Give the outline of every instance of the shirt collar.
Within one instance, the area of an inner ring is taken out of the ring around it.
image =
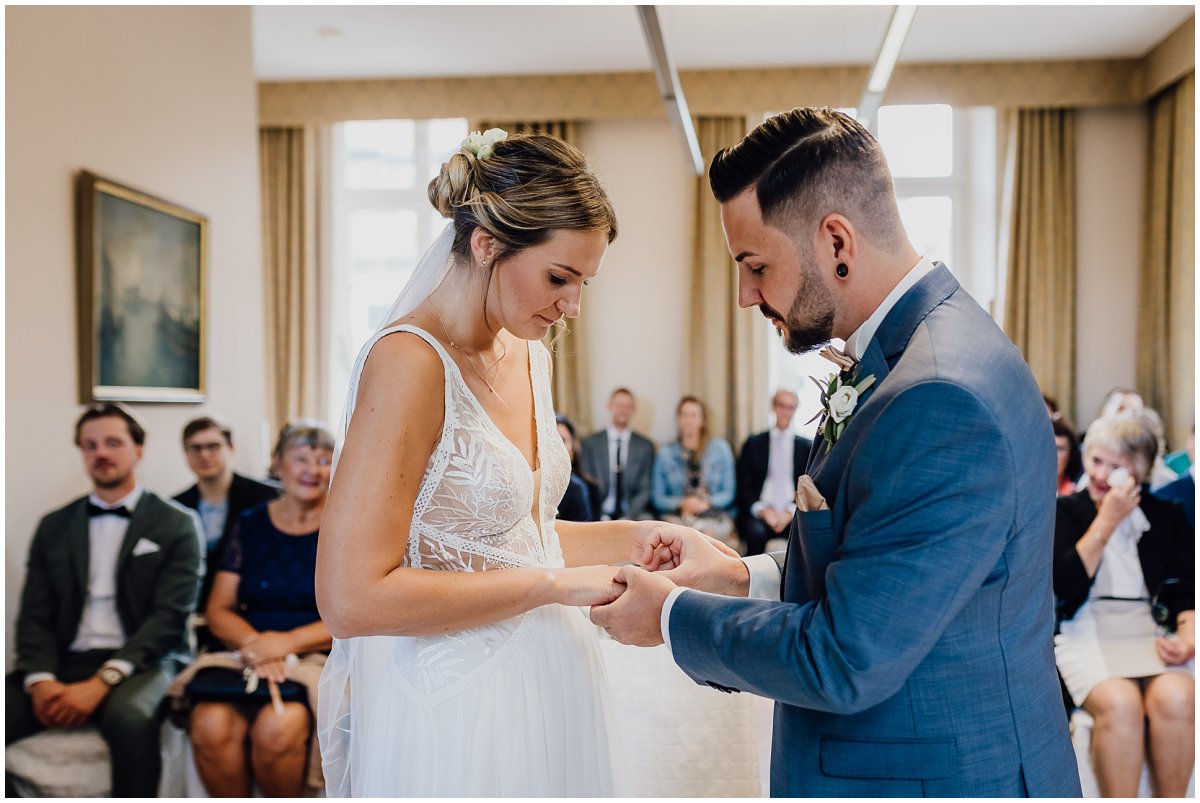
[[[606,428],[610,439],[615,437],[623,440],[627,440],[629,436],[630,431],[629,427],[624,430],[618,430],[611,425]]]
[[[114,509],[120,507],[125,507],[131,512],[136,509],[137,504],[143,492],[143,488],[139,484],[127,495],[114,503],[109,503],[102,500],[98,497],[94,491],[89,495],[89,501],[99,507],[106,509]]]
[[[844,352],[857,361],[861,361],[878,329],[887,315],[904,294],[933,269],[934,265],[928,258],[922,257],[897,284],[878,307],[846,341]]]

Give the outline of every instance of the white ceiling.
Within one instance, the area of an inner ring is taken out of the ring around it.
[[[633,5],[426,6],[257,6],[253,8],[255,69],[260,80],[286,80],[557,73],[650,70],[650,63]],[[919,6],[899,63],[1112,58],[1140,58],[1196,10],[1190,5]],[[860,5],[708,6],[658,5],[660,20],[673,59],[679,69],[821,65],[868,65],[874,60],[893,7]]]

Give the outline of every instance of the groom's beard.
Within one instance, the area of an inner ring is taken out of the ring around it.
[[[803,269],[803,284],[798,292],[786,317],[780,314],[764,302],[758,306],[763,315],[770,319],[783,323],[783,329],[779,331],[785,347],[792,354],[803,354],[822,347],[831,340],[835,313],[832,294],[820,280],[815,270],[806,265]]]

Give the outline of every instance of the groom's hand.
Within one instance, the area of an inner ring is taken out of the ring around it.
[[[665,525],[656,529],[646,541],[642,562],[643,568],[660,573],[677,585],[732,596],[746,596],[749,591],[750,572],[735,551],[695,530],[675,525]]]
[[[625,591],[614,601],[608,604],[592,606],[590,614],[591,622],[605,629],[615,640],[625,644],[648,647],[664,643],[660,623],[664,602],[676,586],[661,573],[650,573],[633,566],[624,566],[614,579],[625,584]]]

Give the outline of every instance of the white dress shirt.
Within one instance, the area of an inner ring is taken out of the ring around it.
[[[769,458],[767,475],[759,499],[751,505],[750,513],[756,517],[765,508],[794,511],[795,486],[792,479],[793,475],[795,452],[794,437],[791,432],[772,427],[769,432]]]
[[[608,493],[602,503],[601,512],[606,516],[612,517],[616,502],[616,483],[617,445],[620,444],[621,463],[623,468],[627,465],[629,456],[629,447],[631,432],[628,428],[619,431],[610,426],[606,430],[608,439],[609,459],[609,474]],[[624,501],[627,506],[629,488],[624,489]]]
[[[860,362],[880,325],[902,296],[934,268],[933,263],[923,256],[897,284],[876,309],[845,342],[845,353]],[[781,590],[780,568],[773,558],[765,554],[742,558],[750,573],[749,598],[780,600]],[[670,594],[664,604],[660,621],[664,641],[670,651],[669,618],[675,601],[686,589],[677,587]]]
[[[88,589],[76,637],[68,648],[72,653],[106,649],[115,650],[125,645],[126,637],[116,606],[117,580],[116,576],[117,560],[129,526],[129,519],[120,515],[89,517]],[[133,512],[143,492],[142,486],[137,486],[129,495],[114,503],[105,503],[93,492],[89,497],[89,503],[105,509],[124,507]],[[35,672],[25,676],[24,685],[27,691],[36,682],[57,679],[53,673]],[[127,661],[114,659],[106,662],[104,666],[115,666],[127,676],[133,673],[133,665]]]

